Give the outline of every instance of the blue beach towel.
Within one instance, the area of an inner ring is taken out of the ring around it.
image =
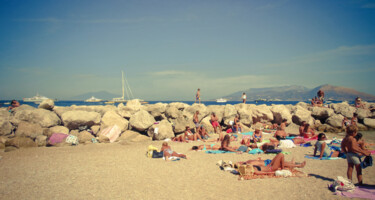
[[[248,152],[250,154],[259,154],[264,153],[261,149],[255,148],[257,149],[253,149]]]
[[[315,156],[305,155],[305,158],[319,160],[333,160],[344,159],[340,157],[322,157],[322,159],[319,158],[319,156],[317,156],[313,157]]]
[[[234,152],[219,150],[208,150],[206,151],[204,152],[206,153],[211,154],[215,154],[230,153],[236,153]]]
[[[240,133],[243,135],[247,135],[252,136],[253,134],[253,132],[246,132],[244,133]]]

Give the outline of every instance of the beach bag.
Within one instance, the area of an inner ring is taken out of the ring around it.
[[[349,180],[341,176],[337,176],[333,183],[330,187],[333,191],[339,190],[340,191],[348,191],[350,192],[354,190],[355,189],[355,185]]]
[[[65,140],[68,136],[67,134],[61,133],[53,133],[49,139],[48,142],[51,145],[55,145],[59,143],[64,142]]]
[[[373,160],[372,156],[366,156],[365,159],[360,163],[362,164],[360,164],[363,169],[373,165]]]
[[[164,156],[164,155],[163,151],[159,152],[157,150],[153,150],[152,157],[153,158],[163,158]]]
[[[113,143],[118,138],[121,133],[121,129],[116,125],[106,128],[99,133],[99,135],[106,136],[108,138],[109,138],[110,143]]]
[[[73,135],[69,135],[68,138],[67,136],[65,142],[72,145],[78,145],[79,141],[78,142],[78,137]]]
[[[154,150],[156,151],[159,149],[153,146],[154,145],[149,145],[147,151],[147,157],[152,158]]]
[[[240,165],[238,168],[238,172],[239,172],[241,176],[252,175],[254,174],[254,170],[253,165]]]

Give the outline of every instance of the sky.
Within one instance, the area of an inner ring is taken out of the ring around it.
[[[51,98],[64,99],[90,92],[106,91],[121,96],[121,71],[124,71],[125,77],[135,97],[147,100],[194,100],[196,90],[200,87],[202,100],[214,99],[251,88],[297,85],[313,88],[325,84],[347,87],[363,92],[375,95],[375,0],[186,0],[0,0],[0,99],[20,99],[33,96],[37,93]]]

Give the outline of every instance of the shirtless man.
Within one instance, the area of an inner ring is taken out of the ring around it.
[[[281,129],[285,131],[285,129],[287,125],[287,120],[285,119],[283,119],[281,124],[280,125]]]
[[[8,111],[11,111],[12,109],[20,106],[20,103],[18,101],[14,100],[12,100],[10,104],[12,105],[8,107]]]
[[[349,180],[352,180],[352,174],[354,165],[355,166],[357,174],[358,184],[361,185],[363,184],[362,175],[362,169],[360,164],[360,160],[359,156],[361,155],[365,155],[367,156],[371,155],[371,152],[361,149],[355,137],[357,134],[358,128],[354,125],[349,125],[346,130],[347,134],[345,138],[343,140],[341,146],[342,152],[346,153],[348,166],[347,172],[347,176]]]
[[[211,114],[211,123],[214,129],[214,132],[217,133],[217,127],[219,127],[219,128],[220,134],[222,129],[218,121],[218,118],[214,112]]]
[[[199,111],[196,111],[193,117],[193,121],[195,125],[195,127],[196,133],[198,131],[199,125],[199,121],[198,114],[199,116]]]
[[[201,103],[200,94],[200,88],[198,88],[196,94],[195,104],[198,100],[199,104]]]

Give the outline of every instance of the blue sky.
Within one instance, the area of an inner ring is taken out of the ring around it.
[[[213,99],[250,88],[255,88],[292,85],[301,85],[311,88],[326,84],[348,87],[375,95],[374,79],[375,69],[375,0],[369,0],[242,0],[188,0],[107,0],[34,0],[0,0],[0,99],[17,99],[34,96],[37,92],[51,98],[63,99],[89,92],[106,91],[121,95],[121,69],[124,73],[135,96],[147,100],[193,100],[197,88],[201,88],[202,100]]]

